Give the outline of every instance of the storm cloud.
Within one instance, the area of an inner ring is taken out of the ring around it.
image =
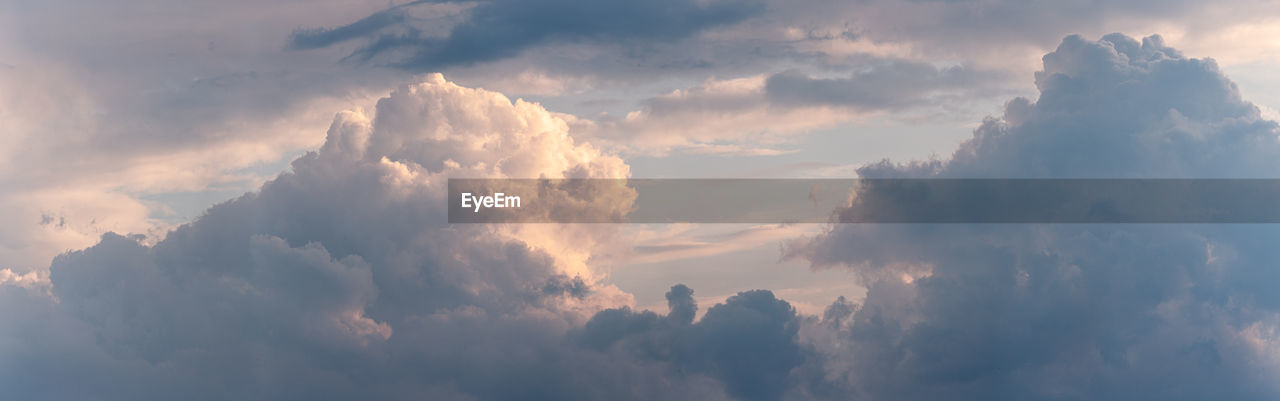
[[[834,303],[814,343],[827,350],[824,370],[845,380],[837,388],[871,399],[1272,399],[1280,389],[1271,381],[1280,365],[1275,346],[1280,313],[1272,287],[1277,282],[1275,242],[1280,230],[1268,225],[837,225],[818,237],[794,242],[788,254],[811,261],[816,268],[849,268],[872,284],[862,304]],[[1186,58],[1154,36],[1139,41],[1114,33],[1094,42],[1072,35],[1044,59],[1044,69],[1036,74],[1040,98],[1010,100],[1002,117],[987,119],[949,160],[869,165],[858,172],[865,177],[967,178],[1276,177],[1280,171],[1277,123],[1262,119],[1257,108],[1241,99],[1234,84],[1222,75],[1213,60]]]

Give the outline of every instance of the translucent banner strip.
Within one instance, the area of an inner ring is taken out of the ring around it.
[[[1280,223],[1280,179],[449,179],[449,223],[747,223],[754,224],[785,223],[1129,223]]]

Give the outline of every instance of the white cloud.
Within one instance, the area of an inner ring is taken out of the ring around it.
[[[586,376],[608,381],[671,380],[634,396],[668,398],[664,393],[716,395],[719,386],[701,375],[680,380],[656,375],[662,367],[642,360],[603,369],[601,357],[561,344],[561,337],[601,308],[632,303],[630,295],[594,282],[588,263],[596,250],[611,246],[616,227],[597,225],[447,225],[444,198],[447,177],[626,177],[628,167],[622,160],[569,138],[566,123],[533,103],[513,101],[498,93],[456,86],[437,74],[398,89],[379,102],[372,116],[356,110],[336,115],[323,147],[294,161],[292,170],[269,181],[258,191],[219,205],[150,246],[109,232],[93,247],[59,256],[46,273],[0,270],[0,320],[23,323],[0,330],[0,359],[50,358],[48,363],[29,364],[8,379],[0,392],[23,399],[94,397],[113,398],[167,398],[214,385],[241,395],[399,398],[438,395],[499,398],[489,380],[512,380],[543,363],[520,356],[527,352],[564,352],[562,369],[578,373],[555,376],[564,386]],[[74,372],[84,386],[57,386],[59,372]],[[625,189],[616,204],[596,205],[604,209],[629,207],[631,200]],[[451,366],[447,374],[414,369],[419,366]],[[48,341],[28,343],[32,332]],[[524,366],[508,373],[494,366]],[[60,360],[77,366],[67,371]],[[422,384],[401,388],[408,380]]]

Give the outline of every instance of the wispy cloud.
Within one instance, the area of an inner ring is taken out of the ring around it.
[[[664,0],[656,3],[600,2],[576,0],[560,0],[544,2],[508,1],[481,1],[466,11],[466,18],[459,22],[443,37],[425,36],[405,15],[404,8],[429,2],[413,2],[377,12],[350,24],[334,28],[303,29],[295,31],[290,38],[290,47],[297,49],[318,48],[357,38],[368,39],[366,43],[349,57],[367,61],[391,54],[383,63],[412,71],[435,71],[446,67],[498,60],[515,56],[526,48],[550,42],[571,42],[580,41],[642,44],[647,41],[669,41],[685,38],[712,27],[735,23],[759,14],[765,9],[762,3],[748,0],[721,0],[706,2],[679,0]],[[399,33],[383,32],[390,27],[401,28]]]

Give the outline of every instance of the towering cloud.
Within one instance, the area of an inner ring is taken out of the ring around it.
[[[401,87],[379,102],[372,117],[356,110],[337,114],[322,147],[295,160],[291,169],[254,192],[210,208],[201,218],[174,231],[151,247],[138,236],[105,235],[96,246],[58,256],[48,274],[0,272],[0,398],[30,400],[99,399],[122,400],[169,399],[596,400],[776,400],[788,391],[791,370],[805,360],[805,347],[797,341],[801,320],[792,307],[767,291],[748,291],[710,308],[699,322],[692,289],[680,285],[668,292],[670,315],[630,311],[631,296],[595,280],[592,255],[610,244],[614,228],[607,226],[552,226],[447,225],[444,198],[447,177],[626,177],[628,165],[568,136],[567,123],[535,104],[453,84],[437,74]],[[592,205],[583,212],[615,213],[630,206],[635,194],[622,188],[609,202]],[[534,206],[571,198],[551,187]]]
[[[373,117],[354,110],[337,115],[323,147],[296,160],[291,169],[254,192],[211,208],[201,218],[176,230],[154,246],[140,245],[139,238],[108,234],[96,246],[57,257],[45,282],[39,276],[6,274],[0,293],[0,353],[4,399],[152,399],[301,398],[467,399],[556,398],[585,382],[627,382],[647,369],[644,365],[604,368],[604,359],[578,359],[560,343],[563,332],[584,322],[594,310],[629,302],[629,296],[596,284],[585,266],[593,248],[609,242],[609,227],[539,227],[447,226],[443,199],[446,177],[626,177],[627,164],[568,137],[566,124],[531,102],[512,101],[497,93],[459,87],[434,74],[421,83],[403,86],[379,102]],[[666,398],[665,391],[695,392],[700,382],[639,386],[653,390],[636,396]],[[601,208],[630,206],[625,192],[618,203]]]
[[[840,390],[871,399],[1271,399],[1280,391],[1270,378],[1280,372],[1276,351],[1280,306],[1271,288],[1279,277],[1273,267],[1280,230],[1271,226],[841,225],[818,237],[792,244],[790,255],[809,259],[817,267],[845,267],[857,270],[872,283],[862,304],[835,303],[813,338],[825,356],[824,371],[837,378]],[[1036,74],[1040,97],[1035,101],[1019,98],[1008,103],[1003,117],[986,120],[949,160],[900,164],[886,162],[861,169],[862,176],[959,177],[1277,177],[1280,152],[1276,122],[1261,119],[1257,108],[1243,100],[1212,60],[1185,58],[1154,35],[1139,42],[1122,35],[1108,35],[1095,42],[1072,36],[1044,58],[1044,69]]]

